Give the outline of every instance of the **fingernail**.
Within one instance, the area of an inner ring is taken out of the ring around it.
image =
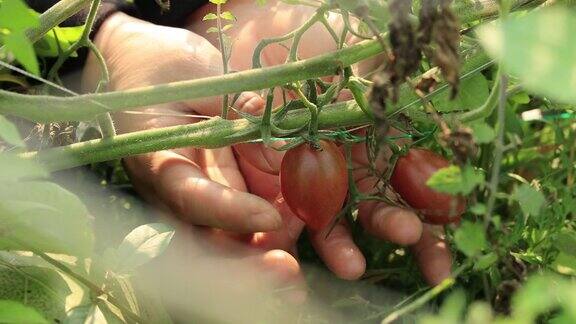
[[[282,225],[282,220],[279,214],[272,212],[267,212],[265,213],[256,214],[252,216],[252,226],[255,231],[270,231],[279,229]]]

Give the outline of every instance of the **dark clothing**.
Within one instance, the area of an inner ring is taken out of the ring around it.
[[[109,16],[116,12],[121,11],[138,18],[157,24],[176,27],[179,27],[184,25],[188,16],[195,10],[209,2],[208,0],[157,0],[164,2],[169,2],[169,8],[163,10],[155,0],[135,0],[131,1],[121,0],[102,0],[95,22],[91,37],[95,35],[103,21]],[[81,67],[84,63],[86,59],[88,51],[84,48],[78,51],[78,58],[67,60],[63,67],[62,72],[75,70]],[[41,14],[60,0],[26,0],[28,6]],[[60,26],[79,26],[85,23],[90,6],[88,5],[85,9],[63,22]]]
[[[192,12],[208,2],[207,0],[157,0],[169,3],[169,10],[162,10],[155,0],[135,0],[131,3],[125,0],[103,0],[97,17],[97,26],[108,16],[114,12],[121,11],[125,12],[133,16],[158,24],[170,26],[182,26],[187,18]],[[44,12],[59,0],[25,0],[31,8],[39,12]],[[87,15],[88,7],[80,13],[72,17],[62,24],[64,26],[77,26],[83,24]]]

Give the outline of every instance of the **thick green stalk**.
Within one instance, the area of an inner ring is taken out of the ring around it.
[[[381,45],[376,41],[365,41],[353,46],[331,53],[326,54],[309,59],[277,66],[245,71],[226,75],[140,88],[125,91],[96,94],[90,94],[73,97],[39,96],[26,95],[0,90],[0,113],[17,116],[39,122],[83,120],[90,119],[101,113],[119,111],[145,106],[216,96],[244,91],[257,90],[284,85],[292,82],[337,74],[339,68],[348,66],[376,55],[381,52]]]
[[[251,122],[245,119],[233,120],[226,120],[216,117],[210,120],[198,123],[143,131],[120,135],[110,139],[94,140],[46,150],[39,152],[22,153],[22,157],[36,160],[44,164],[49,170],[54,171],[92,163],[105,161],[133,155],[181,147],[218,148],[238,143],[258,139],[262,136],[259,122]],[[363,125],[371,122],[371,118],[359,107],[355,101],[349,101],[325,106],[318,116],[318,129],[325,129]],[[309,109],[300,109],[289,112],[278,126],[283,129],[300,129],[308,124],[310,117]],[[390,115],[395,115],[398,109],[412,105],[416,97],[409,88],[404,87],[398,105],[390,111]],[[464,73],[472,71],[485,64],[489,59],[480,53],[477,59],[470,60],[473,64],[464,65]]]
[[[21,154],[22,157],[39,161],[51,171],[61,170],[77,166],[116,159],[123,157],[167,149],[192,146],[202,148],[217,148],[260,138],[260,131],[259,124],[250,122],[244,119],[234,120],[225,120],[219,117],[215,117],[208,121],[185,125],[149,130],[118,135],[113,138],[93,140],[38,152],[30,152]],[[344,127],[364,124],[369,121],[365,114],[353,101],[338,103],[325,108],[319,118],[319,127],[325,129],[340,126]],[[284,129],[297,129],[307,124],[309,120],[309,112],[306,108],[289,112],[279,126]]]
[[[54,171],[92,163],[105,161],[133,155],[181,147],[218,148],[246,141],[257,139],[261,137],[260,122],[251,122],[245,119],[233,120],[224,120],[217,117],[210,120],[198,123],[143,131],[120,135],[107,139],[95,140],[49,149],[39,152],[30,152],[22,154],[23,157],[39,161],[46,165],[49,170]],[[325,129],[363,125],[371,122],[371,118],[353,101],[324,106],[318,117],[318,129]],[[389,111],[390,117],[402,111],[414,118],[413,112],[418,112],[419,99],[409,87],[402,87],[399,103]],[[307,108],[290,111],[278,126],[282,129],[300,129],[306,126],[310,119],[310,112]],[[463,68],[463,79],[477,72],[490,60],[482,53],[478,53],[467,61]],[[427,119],[426,114],[420,112],[419,119]],[[441,87],[437,94],[443,91],[447,91],[447,87]]]

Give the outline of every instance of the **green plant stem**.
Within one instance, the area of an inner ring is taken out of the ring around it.
[[[87,6],[91,3],[91,0],[61,0],[42,14],[41,14],[39,19],[40,23],[38,27],[27,30],[26,35],[31,42],[35,42],[39,40],[49,31]]]
[[[392,323],[399,319],[400,317],[405,315],[418,309],[436,297],[443,292],[450,288],[455,284],[455,280],[452,278],[448,278],[438,285],[434,287],[418,298],[413,302],[402,308],[392,313],[382,320],[382,324],[387,324]]]
[[[90,41],[89,36],[92,30],[97,12],[100,5],[100,0],[92,0],[90,8],[84,27],[82,34],[79,40],[74,43],[68,50],[58,57],[57,61],[53,65],[48,74],[48,79],[53,80],[56,74],[62,65],[69,57],[72,53],[76,52],[79,48],[87,46]]]
[[[319,116],[319,109],[317,105],[309,101],[300,88],[296,88],[294,91],[307,109],[308,109],[310,114],[309,125],[309,135],[312,140],[316,139],[318,132],[319,120],[318,122]]]
[[[432,288],[421,296],[412,302],[392,313],[382,320],[381,324],[388,324],[394,322],[403,316],[416,310],[420,308],[433,299],[442,293],[450,288],[456,283],[456,279],[461,273],[472,265],[472,260],[474,259],[469,259],[457,269],[453,273],[451,277],[446,279],[436,286]]]
[[[218,38],[220,49],[223,67],[223,75],[228,74],[229,70],[228,63],[228,57],[226,51],[225,43],[224,38],[224,33],[222,24],[221,11],[221,4],[216,4],[217,12],[217,18],[216,18],[218,33]],[[223,97],[221,118],[227,119],[228,115],[229,98],[227,93]]]
[[[506,90],[508,83],[508,77],[503,74],[500,77],[500,93],[497,114],[497,132],[496,141],[494,145],[494,154],[493,163],[490,181],[488,184],[488,188],[490,193],[486,207],[486,213],[484,219],[484,225],[487,230],[491,222],[493,211],[495,205],[501,168],[502,158],[505,150],[504,141],[506,125],[505,125],[507,97]]]
[[[67,51],[60,55],[48,73],[48,79],[53,80],[56,76],[63,63],[69,58],[71,54],[75,52],[82,47],[88,47],[95,56],[100,66],[101,72],[101,77],[97,85],[96,93],[100,92],[108,83],[109,79],[109,72],[105,61],[102,55],[95,45],[90,39],[90,34],[93,28],[97,13],[100,6],[101,0],[92,0],[92,2],[84,27],[82,34],[79,40],[72,45]],[[115,136],[116,133],[112,118],[109,113],[106,112],[97,116],[96,119],[99,125],[103,138],[109,138]]]

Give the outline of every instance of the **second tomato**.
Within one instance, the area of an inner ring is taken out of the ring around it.
[[[396,164],[390,180],[391,185],[400,196],[412,207],[420,212],[424,217],[425,222],[433,224],[444,224],[458,222],[466,206],[465,200],[461,197],[454,196],[436,191],[427,186],[426,181],[437,171],[450,165],[449,161],[445,159],[441,156],[429,150],[412,148],[406,155],[400,157]]]

